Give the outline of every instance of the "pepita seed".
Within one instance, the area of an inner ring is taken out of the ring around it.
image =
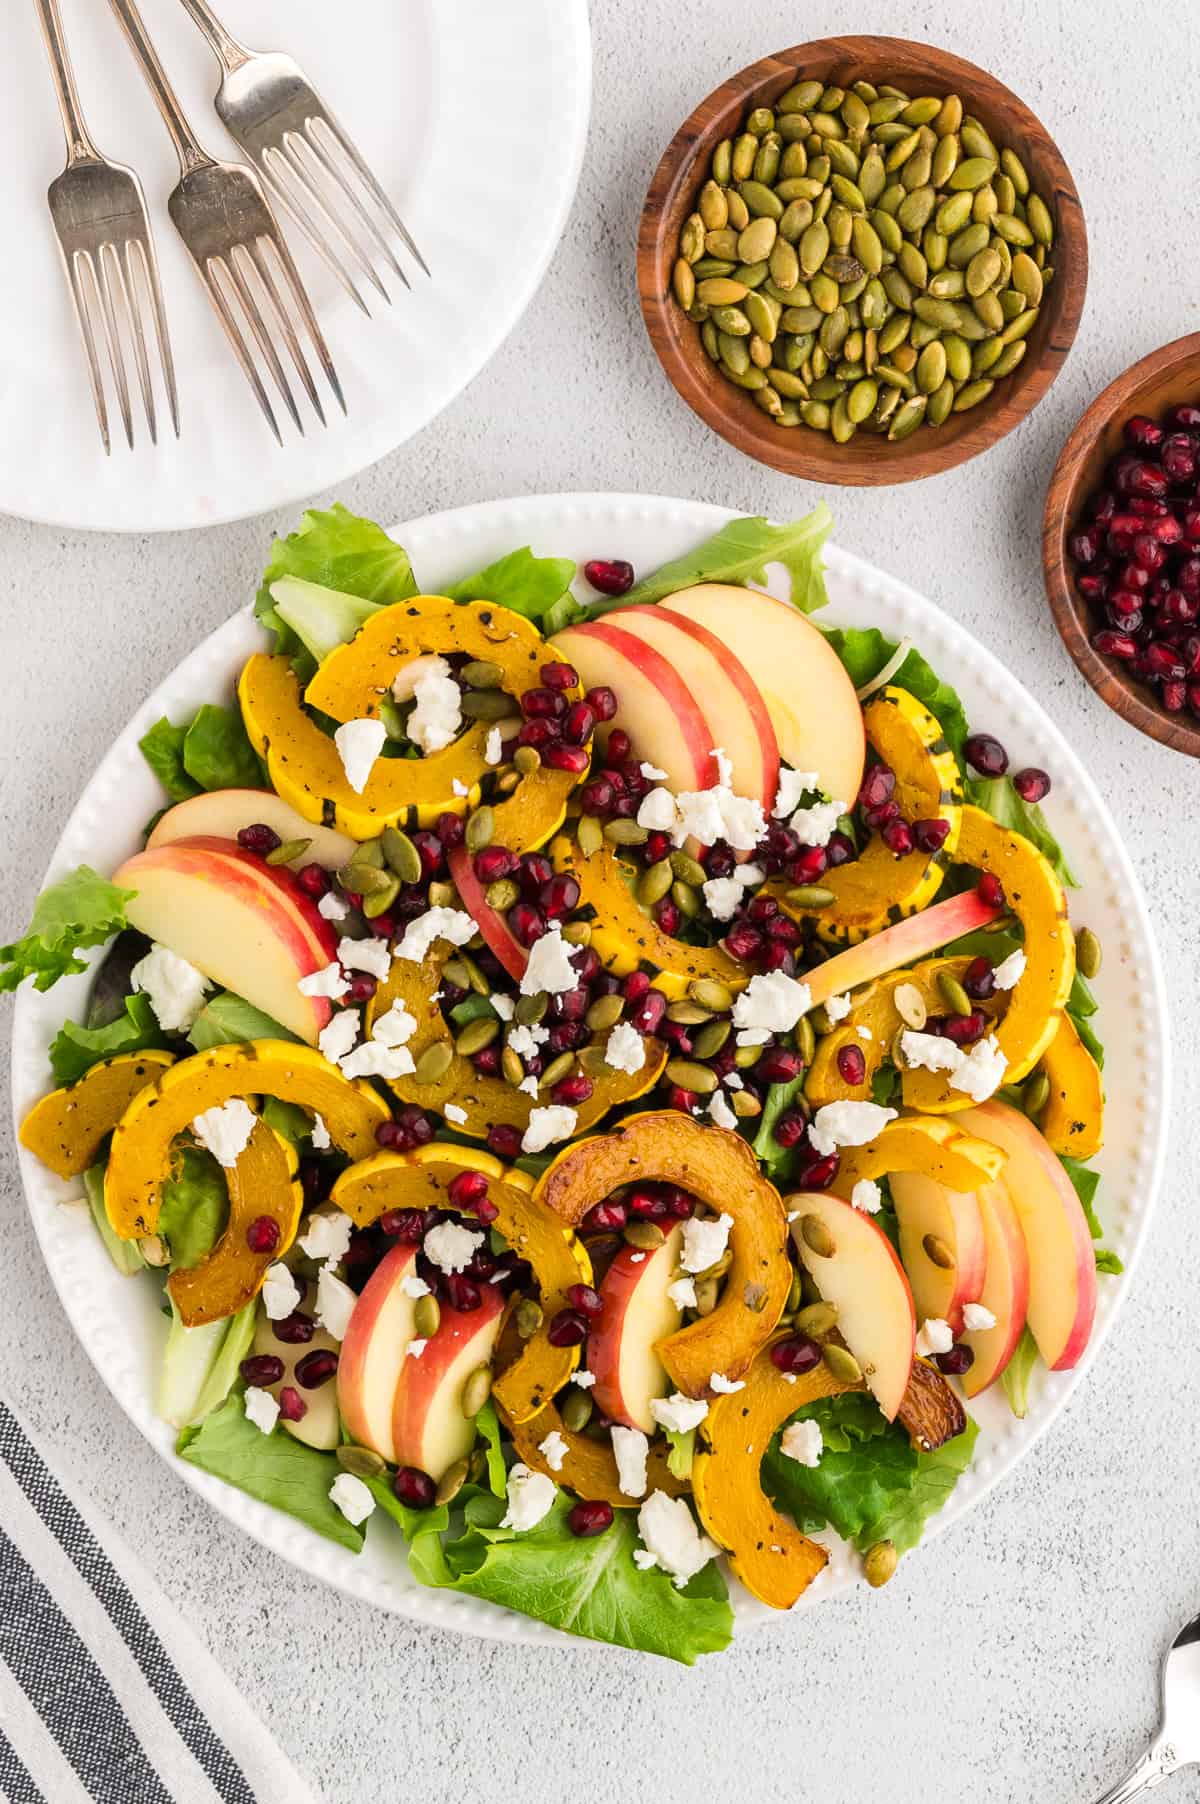
[[[722,1254],[717,1261],[696,1275],[698,1279],[705,1279],[716,1280],[724,1276],[731,1267],[733,1258],[732,1250],[728,1248]]]
[[[482,690],[496,689],[502,684],[504,676],[503,668],[497,663],[486,660],[473,660],[464,665],[460,673],[461,680],[471,688]]]
[[[418,1337],[429,1338],[436,1334],[440,1325],[441,1317],[440,1305],[435,1295],[427,1294],[418,1298],[414,1307],[413,1321]]]
[[[350,893],[367,896],[385,889],[392,880],[388,873],[373,865],[356,861],[342,868],[339,874],[339,882],[344,890]]]
[[[531,994],[523,995],[517,999],[514,1010],[514,1020],[517,1024],[532,1027],[540,1024],[544,1018],[549,1006],[549,996],[543,991],[538,991]]]
[[[707,1023],[712,1017],[712,1011],[692,1001],[688,996],[669,1004],[667,1011],[667,1018],[682,1025],[689,1026],[698,1026]]]
[[[381,841],[384,857],[392,872],[405,884],[414,884],[420,881],[423,869],[419,852],[407,834],[394,826],[388,826],[383,831]]]
[[[896,1572],[899,1556],[892,1540],[884,1540],[873,1545],[864,1556],[863,1566],[865,1579],[872,1588],[880,1588],[888,1583]]]
[[[501,690],[465,690],[461,696],[460,709],[463,716],[472,720],[493,722],[502,720],[514,713],[513,699]]]
[[[687,920],[695,919],[699,914],[702,906],[700,896],[692,886],[676,880],[672,885],[670,892],[671,898]]]
[[[464,841],[467,851],[476,852],[487,847],[491,842],[495,828],[495,811],[487,804],[475,809],[468,818],[464,832]]]
[[[628,1224],[623,1231],[623,1238],[625,1242],[641,1250],[651,1251],[664,1244],[665,1236],[661,1228],[656,1223],[645,1221],[635,1221]]]
[[[464,1457],[451,1465],[446,1471],[437,1486],[435,1493],[435,1503],[440,1506],[448,1505],[458,1495],[470,1475],[471,1461],[469,1457]]]
[[[603,826],[596,816],[584,814],[580,817],[576,831],[580,849],[586,857],[590,857],[600,850],[604,840]]]
[[[1048,1102],[1051,1088],[1049,1077],[1044,1071],[1038,1070],[1027,1081],[1022,1091],[1022,1108],[1027,1117],[1036,1121]]]
[[[713,1020],[702,1027],[693,1040],[693,1050],[698,1060],[708,1060],[715,1056],[724,1045],[732,1030],[732,1021],[726,1020]]]
[[[539,1090],[548,1090],[561,1081],[571,1073],[575,1064],[575,1054],[569,1050],[555,1057],[545,1068],[538,1078]]]
[[[704,1317],[712,1313],[717,1304],[720,1286],[718,1279],[697,1279],[695,1283],[696,1305],[697,1316]]]
[[[269,865],[280,866],[289,864],[303,856],[312,844],[311,838],[298,838],[283,842],[267,855],[265,860]]]
[[[927,1019],[927,1010],[921,991],[915,984],[903,983],[897,987],[893,994],[893,1002],[900,1017],[907,1027],[919,1031],[925,1027]]]
[[[797,1331],[814,1339],[823,1339],[836,1327],[839,1315],[837,1305],[822,1301],[806,1305],[799,1309],[795,1319],[794,1326]]]
[[[561,936],[567,943],[581,947],[589,946],[592,935],[592,924],[587,921],[570,921],[561,926]]]
[[[710,1067],[684,1059],[676,1059],[668,1061],[664,1075],[669,1083],[696,1094],[709,1095],[716,1090],[718,1083],[717,1077]]]
[[[370,1448],[353,1444],[344,1444],[337,1447],[335,1451],[337,1462],[342,1469],[357,1477],[364,1479],[380,1476],[386,1469],[386,1462],[380,1455]]]
[[[922,1240],[923,1249],[930,1262],[940,1269],[947,1270],[955,1269],[956,1261],[952,1251],[944,1239],[932,1233],[927,1233]]]
[[[170,1263],[170,1252],[166,1242],[159,1234],[149,1234],[140,1238],[137,1243],[138,1250],[146,1265],[156,1269],[164,1267]]]
[[[464,1385],[461,1400],[462,1414],[469,1420],[474,1419],[483,1408],[491,1394],[492,1384],[492,1372],[489,1365],[481,1365],[470,1374]]]
[[[816,1041],[815,1028],[806,1014],[797,1024],[793,1036],[795,1045],[805,1066],[810,1065],[815,1055]]]
[[[856,1384],[861,1382],[863,1376],[861,1367],[853,1354],[839,1343],[829,1340],[824,1343],[822,1350],[823,1360],[833,1377],[846,1384]]]
[[[579,1434],[586,1427],[593,1414],[594,1404],[589,1392],[572,1385],[563,1399],[559,1411],[564,1428],[569,1432]]]
[[[1075,937],[1077,969],[1086,980],[1096,976],[1101,968],[1103,955],[1101,942],[1092,929],[1083,926],[1076,933]]]
[[[515,1088],[523,1082],[526,1074],[522,1059],[510,1046],[505,1045],[501,1054],[501,1073],[506,1083]]]
[[[621,1018],[624,1008],[624,999],[618,994],[599,996],[590,1006],[585,1016],[586,1025],[594,1033],[604,1033],[614,1027]]]
[[[464,951],[462,955],[462,963],[466,972],[468,987],[475,993],[485,997],[490,995],[492,986],[487,976],[469,953]]]
[[[376,889],[374,893],[363,898],[362,911],[366,918],[373,919],[389,909],[399,894],[400,884],[398,879],[392,875],[381,889]]]
[[[819,1216],[810,1213],[803,1216],[800,1221],[800,1231],[805,1244],[818,1257],[829,1258],[833,1257],[836,1251],[836,1244],[827,1226]]]
[[[733,1112],[740,1119],[752,1119],[761,1114],[762,1106],[760,1099],[749,1089],[734,1090],[730,1099]]]
[[[618,818],[608,822],[603,829],[604,837],[614,844],[624,846],[636,846],[645,844],[649,836],[649,831],[632,819]]]
[[[495,881],[486,888],[485,897],[487,904],[493,911],[503,914],[513,907],[520,895],[519,887],[513,879],[503,878]]]
[[[785,900],[791,905],[798,908],[820,910],[828,907],[836,901],[836,892],[819,885],[800,885],[788,889],[785,894]]]
[[[454,1050],[459,1056],[470,1057],[492,1043],[500,1031],[500,1022],[494,1017],[481,1016],[469,1022],[460,1032],[454,1042]]]
[[[514,1314],[514,1320],[519,1338],[527,1341],[539,1332],[544,1322],[544,1313],[539,1303],[531,1298],[524,1298],[517,1304]]]
[[[944,969],[937,972],[937,986],[948,1007],[954,1014],[966,1016],[972,1013],[973,1004],[960,980],[949,971]]]

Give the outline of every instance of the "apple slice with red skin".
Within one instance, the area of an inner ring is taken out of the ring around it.
[[[300,980],[327,966],[336,956],[337,936],[288,870],[268,865],[264,859],[228,840],[198,836],[145,850],[128,859],[113,875],[113,884],[137,892],[125,911],[129,924],[193,964],[210,980],[240,996],[313,1046],[332,1013],[328,998],[303,996],[298,987]]]
[[[285,1386],[296,1389],[306,1405],[305,1415],[297,1422],[280,1419],[280,1427],[301,1443],[323,1451],[333,1450],[340,1441],[340,1430],[337,1389],[332,1378],[311,1391],[298,1384],[294,1368],[307,1354],[316,1351],[339,1352],[338,1343],[318,1325],[309,1341],[290,1344],[277,1338],[272,1322],[260,1308],[256,1321],[253,1349],[255,1355],[269,1354],[279,1358],[285,1367],[279,1380],[267,1388],[277,1402]],[[301,1285],[302,1296],[296,1310],[311,1314],[315,1313],[316,1285]]]
[[[821,632],[796,608],[760,591],[737,585],[705,583],[677,592],[657,605],[707,628],[734,652],[761,694],[774,726],[781,760],[796,770],[816,772],[822,790],[851,806],[860,788],[865,759],[865,736],[861,707],[847,671]]]
[[[609,614],[608,620],[659,652],[676,669],[701,704],[713,745],[724,749],[732,767],[731,786],[736,794],[758,800],[769,817],[778,791],[779,753],[774,726],[758,689],[734,652],[704,625],[654,605],[638,605]]]
[[[649,1251],[623,1244],[598,1287],[605,1311],[588,1335],[586,1360],[596,1379],[592,1397],[599,1408],[614,1421],[652,1435],[658,1431],[649,1403],[673,1388],[656,1349],[659,1342],[679,1329],[683,1311],[666,1295],[678,1269],[682,1242],[682,1224],[670,1230],[661,1246]]]
[[[1026,1322],[1030,1275],[1029,1258],[1018,1216],[1004,1184],[985,1185],[976,1193],[986,1240],[986,1280],[978,1301],[995,1316],[994,1328],[968,1331],[960,1339],[974,1352],[974,1362],[961,1381],[967,1395],[973,1397],[988,1387],[1006,1369],[1020,1340]]]
[[[912,1294],[906,1274],[889,1240],[872,1217],[829,1192],[800,1192],[783,1199],[789,1215],[799,1212],[791,1230],[798,1255],[823,1300],[838,1307],[837,1329],[862,1370],[866,1382],[887,1419],[894,1420],[905,1395],[913,1365],[916,1325]],[[826,1256],[815,1252],[803,1232],[809,1217],[817,1218],[811,1236],[818,1239],[823,1229],[833,1250]]]
[[[337,1403],[349,1434],[357,1442],[374,1450],[391,1463],[396,1459],[393,1441],[393,1408],[408,1345],[415,1336],[415,1300],[404,1290],[404,1281],[416,1274],[417,1245],[401,1244],[394,1246],[375,1269],[355,1304],[341,1349],[337,1377]]]
[[[201,793],[174,805],[163,813],[147,838],[147,850],[193,837],[214,837],[236,841],[239,830],[259,823],[270,827],[283,842],[306,840],[310,843],[288,868],[316,862],[329,870],[339,869],[351,861],[357,844],[345,834],[306,820],[271,790],[233,788]]]
[[[987,1250],[983,1219],[975,1193],[953,1190],[922,1172],[894,1172],[888,1177],[898,1220],[901,1260],[909,1279],[917,1320],[944,1319],[956,1336],[962,1331],[964,1304],[980,1300],[986,1278]],[[927,1250],[936,1240],[938,1260]],[[951,1264],[939,1263],[948,1255]]]
[[[810,990],[813,1007],[898,968],[906,966],[984,926],[1005,912],[1004,907],[985,903],[974,888],[932,906],[834,955],[803,978]]]
[[[628,733],[636,755],[667,772],[662,782],[675,793],[701,790],[717,783],[718,772],[711,750],[722,742],[714,738],[701,702],[680,673],[653,647],[606,619],[564,628],[549,641],[557,656],[575,667],[585,688],[611,686],[618,702],[616,717],[596,729],[603,744],[616,726]]]
[[[465,1381],[479,1366],[490,1365],[506,1304],[498,1286],[481,1284],[481,1308],[464,1313],[443,1302],[439,1327],[419,1355],[405,1358],[394,1397],[392,1425],[395,1456],[398,1465],[418,1467],[438,1482],[452,1465],[471,1451],[476,1436],[475,1422],[463,1414],[461,1403]]]
[[[995,1099],[957,1114],[956,1123],[964,1132],[989,1140],[1008,1155],[1001,1179],[1016,1212],[1028,1252],[1029,1272],[1027,1323],[1044,1361],[1051,1370],[1071,1369],[1078,1363],[1090,1338],[1098,1296],[1093,1242],[1081,1203],[1061,1163],[1032,1122],[1023,1113]]]
[[[449,850],[447,858],[450,873],[462,902],[475,922],[485,942],[508,974],[519,982],[528,965],[528,953],[513,936],[502,916],[487,903],[485,888],[475,874],[472,854],[463,843]]]

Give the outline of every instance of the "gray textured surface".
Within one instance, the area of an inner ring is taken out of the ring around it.
[[[128,1537],[331,1804],[402,1786],[429,1799],[517,1795],[536,1803],[583,1789],[605,1804],[640,1795],[670,1803],[747,1789],[759,1799],[1064,1799],[1086,1804],[1122,1767],[1150,1728],[1156,1652],[1179,1618],[1200,1603],[1200,1486],[1194,1454],[1196,1232],[1189,1144],[1198,1126],[1195,1102],[1181,1084],[1169,1178],[1135,1288],[1087,1384],[1017,1474],[958,1529],[907,1559],[890,1590],[760,1632],[693,1674],[614,1654],[503,1649],[411,1628],[317,1588],[215,1518],[157,1461],[115,1408],[68,1330],[34,1250],[4,1127],[0,1296],[6,1388]],[[983,460],[913,488],[831,494],[839,539],[932,595],[1005,657],[1080,748],[1110,801],[1150,895],[1166,966],[1177,982],[1176,1054],[1185,1075],[1197,1062],[1194,767],[1119,724],[1079,681],[1047,619],[1037,550],[1041,499],[1056,452],[1085,402],[1131,360],[1192,326],[1190,238],[1198,223],[1187,185],[1197,61],[1188,7],[1134,13],[1110,0],[959,0],[955,6],[864,0],[852,18],[836,7],[597,0],[595,115],[578,205],[547,281],[516,335],[450,415],[342,493],[349,505],[383,520],[491,496],[578,487],[683,493],[788,518],[812,506],[816,491],[757,468],[710,435],[669,393],[642,333],[629,275],[636,210],[665,134],[713,84],[760,53],[837,30],[890,31],[955,47],[1002,75],[1055,130],[1081,191],[1091,235],[1092,277],[1083,329],[1065,373],[1033,419]],[[144,691],[251,591],[273,521],[159,541],[70,536],[0,520],[5,706],[0,721],[1,922],[23,921],[55,836],[84,778]],[[1145,96],[1154,109],[1154,157],[1127,154],[1143,134]],[[1174,1780],[1173,1798],[1200,1799],[1195,1776]],[[1125,249],[1133,221],[1150,251]]]

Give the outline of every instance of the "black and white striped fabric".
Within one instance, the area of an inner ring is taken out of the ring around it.
[[[67,1496],[41,1453],[8,1407],[0,1400],[0,1804],[244,1804],[318,1804],[315,1796],[130,1550],[99,1520],[87,1501]]]

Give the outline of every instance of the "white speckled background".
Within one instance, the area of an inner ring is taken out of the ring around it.
[[[1086,401],[1133,359],[1195,326],[1193,244],[1200,222],[1189,187],[1199,63],[1188,6],[1134,10],[1110,0],[864,1],[855,9],[722,0],[595,0],[596,92],[587,163],[571,225],[544,287],[514,337],[458,405],[408,447],[343,489],[341,500],[383,520],[496,495],[577,488],[685,493],[785,518],[811,507],[817,491],[756,467],[709,434],[669,391],[642,332],[631,275],[636,213],[662,142],[704,93],[746,62],[796,41],[842,31],[878,31],[936,41],[996,71],[1054,130],[1081,190],[1093,255],[1087,312],[1067,370],[1033,418],[988,456],[944,477],[895,490],[830,492],[839,539],[930,594],[1009,661],[1092,765],[1150,893],[1166,967],[1179,987],[1174,1029],[1180,1082],[1167,1187],[1133,1293],[1088,1382],[1019,1472],[964,1525],[906,1559],[890,1588],[760,1632],[692,1673],[613,1652],[501,1648],[407,1627],[310,1584],[211,1515],[154,1457],[111,1402],[68,1330],[39,1261],[17,1184],[7,1121],[0,1150],[2,1372],[14,1402],[124,1532],[329,1804],[400,1790],[433,1800],[519,1795],[530,1804],[584,1792],[598,1804],[649,1796],[664,1804],[748,1790],[759,1801],[1065,1800],[1089,1804],[1139,1749],[1152,1724],[1157,1653],[1180,1619],[1200,1605],[1200,1482],[1195,1455],[1197,1233],[1190,1143],[1200,1123],[1186,1080],[1198,1057],[1195,766],[1121,725],[1078,679],[1050,624],[1041,584],[1038,533],[1043,493],[1057,450]],[[189,537],[123,540],[65,534],[0,519],[3,704],[0,714],[0,923],[19,929],[60,826],[84,778],[145,690],[249,594],[276,519]],[[1195,1775],[1175,1779],[1172,1798],[1200,1800]]]

